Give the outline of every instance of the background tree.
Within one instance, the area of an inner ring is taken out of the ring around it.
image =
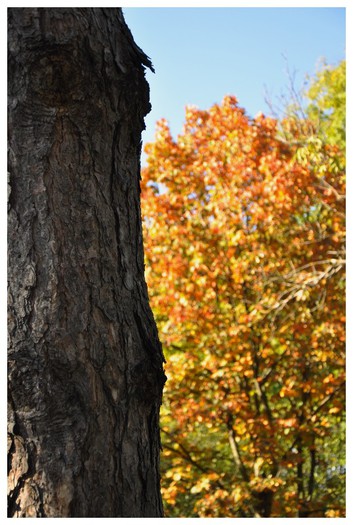
[[[321,71],[310,87],[308,109],[292,107],[281,122],[260,114],[252,120],[239,105],[235,97],[226,96],[222,103],[204,111],[191,107],[187,108],[184,132],[174,141],[166,121],[159,122],[155,142],[146,146],[148,165],[143,173],[143,214],[145,218],[147,274],[152,304],[167,355],[168,380],[163,417],[163,492],[168,516],[339,516],[344,514],[344,344],[345,336],[344,283],[345,199],[343,94],[345,82],[344,68],[341,64],[337,69]],[[331,79],[339,74],[340,82]]]
[[[123,18],[121,9],[57,9],[19,8],[9,10],[9,214],[8,218],[9,340],[8,512],[10,517],[67,517],[162,516],[159,482],[159,410],[164,379],[161,349],[148,301],[144,275],[139,186],[141,131],[144,127],[144,116],[149,110],[149,92],[142,65],[152,67],[150,61],[135,44]]]

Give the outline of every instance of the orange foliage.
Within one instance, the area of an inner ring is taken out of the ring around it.
[[[239,105],[235,97],[229,96],[206,112],[190,106],[186,111],[186,123],[182,134],[174,142],[166,120],[159,121],[155,142],[147,145],[148,165],[143,171],[142,194],[147,279],[152,304],[167,357],[167,377],[163,426],[166,444],[164,494],[167,510],[180,502],[180,512],[190,512],[194,516],[294,516],[304,512],[313,515],[326,505],[317,491],[316,478],[327,466],[321,452],[344,409],[344,348],[345,332],[343,279],[344,273],[344,174],[333,161],[339,153],[333,146],[317,145],[325,170],[318,171],[310,155],[298,158],[298,146],[279,137],[277,121],[260,114],[252,120]],[[299,131],[293,121],[282,123],[297,141],[302,140],[303,122]]]

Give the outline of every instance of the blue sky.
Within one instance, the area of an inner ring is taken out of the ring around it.
[[[307,74],[312,74],[316,71],[320,58],[325,58],[329,64],[336,64],[345,57],[345,7],[288,8],[272,7],[259,8],[223,7],[178,8],[166,7],[133,8],[123,7],[124,16],[136,42],[152,60],[156,73],[146,72],[151,92],[152,111],[145,119],[147,129],[143,134],[144,143],[153,140],[156,121],[162,117],[168,119],[174,137],[181,132],[184,119],[185,106],[190,103],[205,110],[215,103],[219,103],[226,94],[236,95],[240,105],[252,116],[261,111],[268,114],[269,109],[265,101],[266,90],[275,104],[288,85],[287,68],[292,74],[295,70],[296,87],[301,88]]]

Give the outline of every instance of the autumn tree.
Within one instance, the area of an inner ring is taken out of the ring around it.
[[[330,82],[331,76],[315,78],[308,94],[310,104],[302,115],[292,110],[280,121],[260,114],[251,119],[233,97],[229,96],[206,111],[188,106],[183,133],[173,140],[166,120],[159,121],[154,142],[146,146],[148,164],[143,173],[143,212],[145,228],[147,275],[152,304],[167,357],[168,380],[163,417],[163,492],[168,516],[250,517],[285,516],[290,517],[339,516],[344,514],[344,357],[345,323],[344,309],[345,175],[344,150],[336,135],[344,136],[344,124],[335,107],[323,93],[344,90],[344,71],[340,65],[341,82]],[[343,96],[337,92],[341,118]]]
[[[69,517],[162,516],[159,473],[159,411],[164,378],[161,349],[145,286],[139,187],[141,135],[145,115],[150,110],[148,85],[144,76],[144,66],[152,67],[150,61],[136,45],[124,21],[121,9],[11,8],[8,12],[9,177],[8,254],[9,299],[8,410],[8,516],[13,517]]]

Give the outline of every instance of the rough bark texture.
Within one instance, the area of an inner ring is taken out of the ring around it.
[[[162,516],[162,507],[159,486],[159,409],[164,381],[163,358],[154,320],[149,306],[144,274],[139,187],[141,138],[145,114],[150,110],[148,85],[144,76],[144,65],[150,66],[149,60],[134,43],[120,9],[90,8],[9,8],[9,212],[8,219],[9,335],[8,482],[9,496],[8,515],[14,517],[71,517]]]

